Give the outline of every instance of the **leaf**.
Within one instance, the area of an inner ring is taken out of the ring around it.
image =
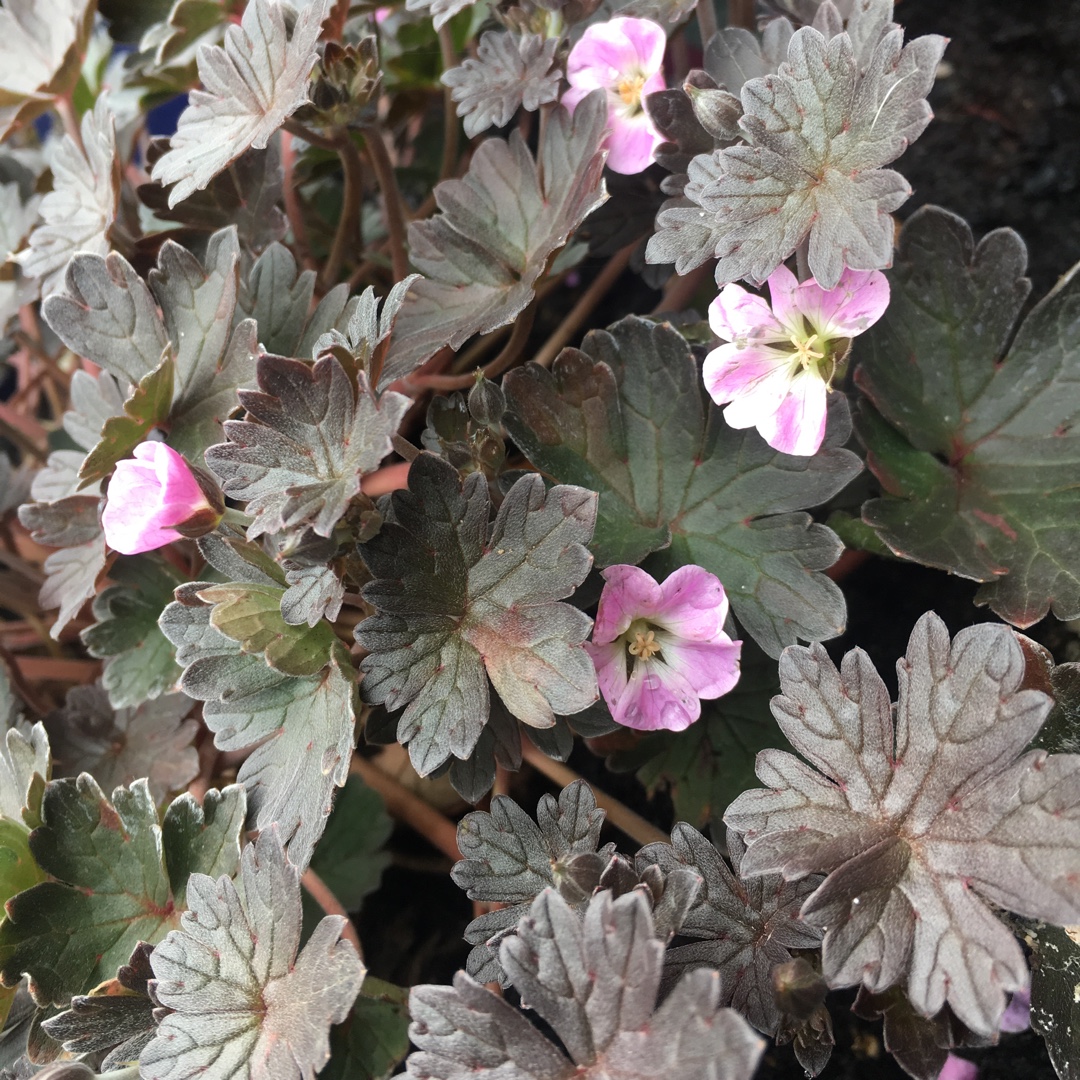
[[[315,677],[293,678],[270,668],[261,655],[244,655],[239,645],[210,625],[211,608],[198,598],[198,592],[211,587],[210,583],[195,582],[178,589],[178,600],[165,609],[159,622],[164,633],[177,647],[177,660],[185,669],[180,689],[204,703],[203,719],[215,736],[215,745],[224,752],[255,747],[242,764],[237,779],[247,788],[252,828],[265,829],[276,823],[288,847],[291,861],[303,870],[330,814],[334,788],[345,783],[354,739],[353,730],[356,714],[356,691],[352,665],[333,652],[328,666]]]
[[[307,100],[307,79],[318,57],[316,46],[327,7],[326,0],[317,0],[301,10],[289,35],[283,5],[272,0],[251,0],[244,10],[240,24],[227,26],[223,46],[209,45],[200,49],[198,60],[199,76],[206,90],[193,90],[171,141],[170,149],[153,167],[152,178],[165,185],[175,184],[168,196],[170,208],[207,184],[248,149],[265,149],[271,137],[297,108]]]
[[[107,556],[103,531],[95,539],[83,544],[58,550],[48,555],[43,566],[47,577],[38,596],[43,610],[60,609],[49,630],[50,636],[56,641],[65,627],[80,611],[84,603],[95,595],[97,578],[105,567]]]
[[[304,565],[292,563],[286,571],[286,579],[289,586],[282,597],[280,607],[282,617],[287,624],[314,626],[324,618],[332,622],[336,620],[343,602],[345,591],[344,583],[331,566],[323,565]]]
[[[680,822],[673,828],[671,844],[651,843],[637,854],[638,867],[653,865],[668,873],[686,867],[704,879],[696,900],[679,929],[680,936],[695,939],[694,943],[669,949],[664,961],[671,974],[704,967],[720,974],[721,1004],[732,1006],[761,1032],[776,1037],[784,1016],[775,999],[772,968],[792,960],[791,949],[817,949],[820,945],[822,931],[799,918],[799,907],[821,880],[813,877],[790,884],[777,874],[743,881],[738,874],[745,849],[737,834],[728,831],[728,843],[732,864],[730,870],[712,843],[686,823]]]
[[[254,319],[259,327],[261,351],[284,356],[295,356],[307,319],[314,292],[316,273],[311,270],[299,271],[294,256],[284,244],[274,243],[261,254],[252,267],[242,292],[240,307],[244,314]]]
[[[538,34],[517,35],[509,32],[485,31],[480,37],[476,57],[466,58],[461,65],[444,72],[441,81],[451,89],[451,97],[457,104],[457,115],[464,118],[465,134],[471,138],[492,127],[503,127],[509,123],[519,107],[535,112],[542,105],[557,99],[561,72],[557,69],[551,71],[558,42],[558,38],[545,38]]]
[[[457,841],[463,857],[451,870],[453,880],[472,900],[496,903],[499,907],[475,919],[467,926],[464,937],[474,946],[467,963],[468,974],[482,982],[508,981],[498,961],[498,943],[517,926],[535,898],[546,888],[556,887],[570,903],[580,904],[592,891],[580,889],[574,867],[579,863],[598,880],[600,872],[613,853],[612,844],[599,851],[600,830],[605,817],[586,781],[578,780],[563,788],[557,800],[551,795],[542,796],[537,807],[536,822],[509,797],[497,794],[491,801],[491,812],[476,811],[466,815],[458,824]]]
[[[263,655],[268,666],[287,675],[302,677],[315,675],[329,663],[338,640],[329,623],[321,621],[314,627],[288,625],[282,617],[281,608],[284,590],[270,586],[246,584],[229,584],[204,587],[196,594],[200,600],[211,605],[210,625],[229,638],[240,643],[242,652]]]
[[[346,1023],[333,1029],[331,1033],[331,1061],[319,1075],[324,1080],[385,1080],[404,1058],[409,1049],[407,991],[368,976]]]
[[[46,726],[51,735],[57,775],[73,777],[87,771],[105,791],[145,777],[155,802],[159,804],[172,792],[182,790],[198,774],[198,755],[193,743],[199,729],[196,719],[188,719],[195,703],[184,694],[169,694],[125,708],[112,706],[104,689],[100,684],[70,688],[64,707],[46,717]]]
[[[357,626],[356,639],[369,653],[362,662],[364,699],[393,711],[406,705],[396,732],[420,775],[427,775],[450,757],[468,758],[476,746],[489,715],[488,677],[511,715],[534,727],[552,727],[556,713],[568,716],[585,708],[597,699],[595,668],[581,645],[592,623],[581,611],[558,601],[571,593],[587,575],[592,560],[583,546],[591,536],[596,506],[594,493],[576,487],[556,486],[547,491],[539,475],[522,476],[507,493],[492,527],[488,526],[490,499],[484,475],[475,472],[462,484],[456,470],[437,456],[423,452],[411,465],[408,490],[393,493],[382,506],[385,520],[379,535],[358,547],[374,578],[361,593],[377,613]]]
[[[1015,327],[1028,293],[1023,242],[1010,229],[993,231],[975,247],[968,224],[943,210],[928,207],[916,213],[902,231],[897,266],[890,276],[892,299],[882,322],[867,335],[856,380],[864,396],[859,415],[859,433],[869,450],[868,463],[888,494],[863,505],[863,517],[896,554],[983,582],[975,599],[1019,627],[1030,626],[1052,610],[1060,620],[1080,617],[1080,496],[1073,481],[1080,458],[1080,408],[1075,390],[1080,379],[1080,332],[1075,315],[1080,281],[1075,269]]]
[[[1064,928],[1042,925],[1034,936],[1035,946],[1033,965],[1031,1002],[1031,1022],[1033,1029],[1044,1038],[1052,1062],[1060,1080],[1075,1080],[1080,1062],[1080,1006],[1075,989],[1080,980],[1080,944],[1076,927]]]
[[[406,396],[389,391],[376,400],[363,373],[359,373],[355,387],[336,357],[327,356],[313,364],[274,356],[261,356],[256,369],[260,391],[241,391],[240,402],[254,421],[228,421],[224,427],[228,442],[211,447],[205,460],[223,480],[226,495],[247,503],[247,513],[255,518],[248,531],[249,539],[294,527],[309,519],[318,535],[329,537],[354,496],[360,492],[361,476],[374,470],[391,450],[391,439],[411,402]]]
[[[428,12],[433,19],[435,31],[439,30],[455,15],[471,6],[476,0],[407,0],[406,10],[410,12],[421,11]]]
[[[144,377],[124,404],[124,414],[108,418],[102,427],[100,440],[86,457],[78,470],[83,486],[103,480],[123,458],[130,457],[138,444],[144,441],[154,428],[166,422],[172,401],[174,378],[174,366],[170,357],[166,357],[156,369]]]
[[[0,141],[5,140],[13,130],[27,124],[48,108],[54,97],[69,91],[78,79],[84,45],[92,27],[96,5],[88,0],[8,0],[0,10],[0,37],[8,55],[18,61],[5,65],[0,81]]]
[[[50,503],[29,503],[19,508],[19,520],[36,543],[52,547],[70,547],[87,543],[100,535],[100,497],[72,495]]]
[[[197,1073],[208,1078],[272,1076],[287,1080],[311,1077],[330,1059],[329,1026],[345,1019],[362,985],[365,969],[352,944],[340,938],[346,920],[340,916],[326,916],[300,951],[300,872],[286,860],[280,837],[271,828],[245,849],[241,863],[239,889],[230,878],[193,875],[188,887],[190,910],[181,917],[181,929],[172,931],[153,952],[154,992],[163,1005],[174,1010],[161,1021],[156,1034],[140,1056],[139,1074],[147,1080],[156,1080]]]
[[[82,631],[80,638],[92,656],[106,660],[101,682],[114,708],[134,706],[155,698],[175,686],[182,672],[175,660],[175,649],[158,628],[157,620],[165,606],[172,601],[174,589],[184,580],[172,566],[163,560],[142,556],[119,560],[110,571],[112,584],[95,597],[92,608],[96,623]],[[184,786],[190,776],[176,786]]]
[[[859,20],[877,20],[877,5],[856,5],[847,32],[828,38],[813,27],[803,27],[790,38],[786,62],[775,75],[748,79],[740,89],[744,114],[739,124],[748,143],[716,150],[711,158],[716,177],[702,187],[696,199],[701,225],[709,229],[707,245],[697,233],[683,240],[677,232],[692,220],[693,209],[661,211],[647,257],[650,262],[669,262],[678,250],[682,273],[714,256],[719,259],[715,277],[720,285],[743,277],[760,283],[807,238],[809,270],[823,288],[835,288],[845,267],[869,270],[891,265],[894,228],[889,214],[905,201],[911,190],[899,173],[881,167],[896,159],[925,128],[932,114],[925,100],[946,43],[944,38],[928,34],[902,47],[903,33],[898,27],[881,38],[865,66],[860,64],[851,37],[866,37]]]
[[[69,348],[109,371],[123,388],[138,384],[160,364],[164,355],[171,357],[174,367],[172,402],[166,422],[171,446],[197,463],[208,445],[221,439],[221,422],[236,406],[237,388],[252,383],[257,342],[256,326],[248,319],[233,327],[238,285],[239,248],[235,228],[214,233],[207,245],[204,267],[192,254],[170,240],[162,246],[147,286],[123,258],[113,252],[104,259],[92,254],[78,254],[69,262],[64,293],[51,296],[42,304],[46,321]]]
[[[771,656],[798,638],[819,640],[840,634],[846,617],[841,591],[820,572],[835,561],[841,550],[835,534],[797,510],[821,504],[845,486],[861,467],[852,453],[838,448],[847,439],[848,428],[840,400],[825,449],[813,457],[790,457],[771,450],[755,432],[731,429],[705,394],[697,365],[685,340],[673,328],[630,316],[608,330],[589,333],[581,350],[564,350],[549,372],[532,364],[511,373],[503,380],[508,403],[507,430],[535,466],[558,482],[580,484],[600,493],[593,549],[598,564],[637,563],[652,551],[651,572],[658,575],[689,563],[701,565],[721,579],[739,622]]]
[[[545,891],[535,901],[517,936],[502,943],[501,959],[522,997],[552,1028],[566,1050],[565,1054],[509,1004],[459,972],[452,987],[421,986],[412,988],[410,1038],[419,1049],[406,1062],[410,1076],[435,1080],[463,1080],[480,1069],[495,1071],[506,1080],[563,1080],[570,1077],[658,1078],[676,1075],[691,1080],[748,1080],[764,1045],[735,1012],[718,1008],[719,980],[715,973],[695,970],[685,976],[657,1008],[664,945],[654,937],[648,899],[636,891],[614,900],[604,891],[589,906],[583,922],[554,891]]]
[[[140,942],[135,948],[127,964],[120,967],[115,978],[106,981],[87,995],[77,995],[72,998],[69,1009],[43,1021],[42,1026],[49,1036],[62,1044],[66,1052],[79,1055],[109,1051],[100,1068],[105,1072],[127,1063],[137,1061],[139,1053],[153,1035],[156,1025],[153,1014],[156,1007],[147,994],[147,982],[153,975],[149,960],[152,948],[148,943]]]
[[[88,251],[103,256],[110,250],[109,231],[115,217],[120,194],[121,162],[117,154],[114,122],[107,95],[99,97],[93,110],[84,115],[81,125],[82,149],[71,135],[64,135],[52,156],[53,189],[42,199],[40,211],[43,220],[30,235],[28,249],[16,257],[25,275],[40,278],[43,295],[56,291],[61,287],[67,262],[76,251]]]
[[[740,678],[734,689],[715,701],[702,701],[702,717],[685,732],[650,732],[630,750],[618,751],[607,760],[608,767],[617,772],[633,770],[649,791],[666,788],[672,798],[676,820],[700,827],[718,820],[734,797],[754,785],[754,760],[757,753],[782,741],[769,709],[769,701],[779,689],[775,662],[746,642],[742,649]]]
[[[838,672],[820,645],[786,650],[779,665],[783,695],[773,700],[773,714],[792,745],[813,767],[783,751],[765,750],[758,756],[757,775],[768,788],[745,792],[729,807],[724,819],[749,845],[740,870],[745,877],[777,872],[794,881],[817,871],[829,875],[802,906],[803,920],[825,929],[822,972],[831,986],[863,985],[873,993],[902,984],[915,1010],[929,1017],[946,1004],[976,1033],[992,1035],[1004,1008],[1006,992],[1027,988],[1028,971],[1018,942],[983,902],[1056,923],[1080,923],[1080,902],[1075,886],[1080,869],[1080,756],[1031,751],[1018,758],[1044,721],[1052,703],[1040,691],[1021,689],[1025,666],[1020,647],[1007,627],[984,623],[961,631],[951,643],[943,622],[930,612],[914,628],[905,658],[897,666],[900,689],[894,715],[886,687],[861,649],[849,652]]]
[[[42,806],[43,825],[31,834],[31,848],[38,865],[54,879],[34,886],[8,902],[8,918],[0,924],[0,973],[6,985],[13,985],[24,972],[30,977],[30,988],[39,1004],[62,1004],[114,974],[139,941],[157,942],[175,922],[176,907],[164,858],[157,811],[145,780],[137,780],[128,788],[117,788],[109,801],[91,776],[84,774],[76,780],[62,779],[48,784]]]
[[[445,345],[457,349],[474,334],[485,333],[512,322],[533,301],[535,283],[544,275],[551,259],[582,221],[607,198],[602,177],[605,153],[600,149],[608,111],[604,94],[594,93],[580,103],[572,118],[561,106],[551,114],[537,161],[532,158],[519,131],[512,132],[508,143],[491,137],[480,144],[464,178],[441,182],[434,191],[441,215],[409,226],[410,262],[426,276],[412,286],[397,319],[379,388],[408,374]]]

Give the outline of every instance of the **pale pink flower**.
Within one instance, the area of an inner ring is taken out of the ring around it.
[[[887,309],[890,294],[888,282],[882,272],[845,270],[836,288],[824,290],[812,278],[800,284],[790,270],[781,264],[768,279],[771,303],[735,284],[728,284],[710,306],[709,317],[713,332],[727,343],[707,354],[702,371],[706,387],[716,404],[727,405],[723,415],[730,426],[741,429],[755,426],[770,447],[788,454],[810,456],[818,451],[825,435],[827,395],[838,363],[845,357],[851,339],[873,325]]]
[[[607,92],[609,131],[604,146],[610,150],[607,165],[615,172],[630,174],[641,172],[651,164],[655,148],[664,141],[644,109],[643,99],[648,94],[665,89],[662,65],[667,38],[663,28],[650,20],[628,17],[618,17],[588,27],[569,53],[566,75],[571,87],[562,97],[562,103],[571,112],[592,90],[601,89]]]
[[[1030,1008],[1031,998],[1030,991],[1021,990],[1012,994],[1008,1005],[999,1022],[999,1031],[1013,1033],[1027,1030],[1030,1026]]]
[[[950,1053],[939,1074],[938,1080],[976,1080],[979,1069],[973,1062]]]
[[[606,584],[601,595],[591,643],[585,645],[596,665],[599,687],[615,720],[625,726],[646,730],[683,730],[701,716],[700,699],[716,699],[731,690],[738,681],[741,641],[732,641],[723,629],[729,606],[721,581],[696,564],[678,568],[660,585],[640,567],[616,564],[603,571]]]
[[[183,457],[164,443],[147,441],[134,448],[134,459],[126,459],[119,462],[109,483],[102,519],[106,542],[113,550],[129,555],[156,549],[181,538],[183,534],[175,529],[198,515],[216,512]]]

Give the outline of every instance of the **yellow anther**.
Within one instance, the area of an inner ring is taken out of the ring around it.
[[[624,104],[632,108],[639,108],[641,103],[641,93],[647,78],[643,75],[639,74],[620,80],[617,86],[617,91]]]
[[[805,340],[793,333],[789,339],[795,350],[795,357],[804,369],[811,367],[814,361],[822,359],[826,353],[811,348],[817,340],[819,335],[815,333]]]
[[[634,641],[628,645],[628,650],[631,655],[639,657],[644,660],[648,660],[661,651],[661,644],[655,640],[654,631],[650,630],[644,633],[638,630]]]

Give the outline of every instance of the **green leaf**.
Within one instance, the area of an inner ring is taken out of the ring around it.
[[[158,1080],[203,1074],[234,1077],[264,1075],[287,1080],[311,1079],[330,1057],[329,1027],[346,1018],[362,985],[365,969],[352,944],[340,938],[346,919],[327,915],[300,950],[300,871],[287,860],[276,829],[270,828],[244,850],[239,882],[195,873],[187,886],[191,911],[152,953],[156,997],[170,1011],[140,1056],[139,1073],[146,1080]]]
[[[244,655],[239,645],[210,625],[211,607],[199,598],[199,592],[213,586],[198,581],[178,589],[177,600],[163,611],[160,622],[163,632],[177,647],[177,661],[185,668],[180,687],[192,697],[204,701],[203,720],[215,734],[215,745],[222,751],[255,749],[244,760],[237,778],[247,789],[252,828],[265,829],[276,823],[289,847],[290,861],[305,868],[329,815],[335,787],[345,784],[354,738],[356,691],[353,667],[343,649],[334,649],[328,666],[315,677],[293,678],[269,667],[261,655]]]
[[[1031,285],[1023,276],[1026,250],[1012,230],[995,230],[976,246],[965,221],[934,207],[913,214],[901,234],[896,268],[890,273],[892,298],[885,316],[865,337],[855,381],[864,395],[858,418],[859,433],[868,449],[868,463],[888,494],[863,505],[863,517],[896,554],[982,582],[975,599],[1016,626],[1030,626],[1051,611],[1061,620],[1080,617],[1080,488],[1074,483],[1080,461],[1080,321],[1080,275],[1074,270],[1014,328]]]
[[[235,784],[218,791],[212,788],[204,795],[201,805],[190,793],[184,793],[173,801],[166,810],[162,824],[162,845],[175,904],[185,905],[187,885],[191,874],[198,873],[213,877],[234,875],[240,860],[240,839],[243,834],[246,810],[245,790],[241,785]]]
[[[1076,989],[1080,982],[1080,933],[1075,927],[1063,928],[1041,924],[1032,936],[1034,945],[1031,997],[1031,1027],[1044,1037],[1053,1064],[1060,1080],[1076,1080],[1080,1075],[1080,1003]]]
[[[614,771],[636,770],[637,778],[651,791],[667,788],[673,801],[676,819],[700,827],[720,820],[722,813],[738,794],[757,785],[754,768],[757,752],[768,747],[787,747],[787,742],[773,719],[768,702],[780,690],[776,663],[747,642],[743,644],[740,680],[734,689],[719,700],[702,702],[702,718],[688,730],[680,733],[657,732],[647,735],[633,749],[614,753],[607,763]]]
[[[125,403],[123,415],[110,417],[101,428],[100,439],[84,460],[79,470],[81,487],[104,479],[121,459],[131,456],[135,447],[145,440],[150,431],[167,420],[172,402],[174,379],[174,363],[167,355],[154,370],[142,378]]]
[[[121,162],[117,154],[114,119],[106,95],[101,95],[92,111],[85,113],[81,125],[81,145],[69,134],[64,136],[52,158],[53,188],[41,201],[41,222],[30,235],[28,248],[16,257],[25,275],[41,278],[41,291],[47,295],[60,287],[65,268],[75,251],[89,251],[104,256],[110,249],[109,233],[116,212],[120,194]]]
[[[515,320],[533,299],[535,285],[546,271],[550,261],[580,223],[607,198],[602,176],[605,155],[601,148],[608,110],[603,94],[596,93],[583,100],[572,116],[560,106],[550,115],[538,160],[534,160],[519,132],[513,131],[508,142],[492,137],[481,143],[464,178],[441,182],[434,191],[441,215],[409,225],[410,262],[426,276],[411,287],[395,326],[380,387],[408,374],[445,345],[457,350],[474,334],[488,332]]]
[[[43,824],[31,834],[31,848],[38,865],[55,879],[34,886],[8,903],[8,918],[0,925],[0,976],[8,986],[16,983],[23,973],[29,974],[31,990],[39,1004],[63,1003],[116,973],[140,940],[155,943],[176,923],[179,912],[169,884],[157,811],[145,781],[137,781],[128,788],[117,788],[110,802],[89,774],[74,780],[55,780],[47,786],[42,807]]]
[[[209,624],[231,639],[239,642],[243,653],[262,654],[270,667],[285,674],[299,677],[315,675],[328,664],[338,641],[331,626],[324,619],[311,628],[306,625],[293,626],[285,622],[281,613],[281,603],[285,590],[273,587],[250,584],[224,584],[203,588],[197,594],[200,600],[213,605]]]
[[[311,270],[299,272],[294,256],[284,244],[274,243],[261,254],[253,265],[241,295],[240,310],[257,322],[262,352],[289,357],[300,355],[297,350],[306,325],[317,274]]]
[[[285,120],[307,99],[308,77],[318,57],[316,46],[327,9],[326,0],[317,0],[303,8],[288,31],[284,6],[274,0],[254,0],[245,7],[240,23],[227,26],[223,46],[209,45],[199,51],[199,76],[206,90],[194,90],[172,136],[170,150],[153,165],[153,178],[164,185],[175,184],[168,196],[172,207],[209,182],[249,148],[263,149]]]
[[[210,448],[205,460],[223,480],[226,495],[247,503],[247,512],[255,519],[247,534],[251,540],[266,532],[284,531],[311,519],[315,533],[327,537],[359,491],[363,474],[373,471],[391,449],[391,439],[411,402],[406,396],[389,391],[376,400],[364,373],[359,373],[355,386],[335,356],[327,356],[313,364],[275,356],[261,356],[257,368],[260,391],[241,391],[240,402],[254,420],[228,421],[224,430],[229,441]]]
[[[813,457],[791,457],[771,450],[755,432],[730,429],[703,390],[699,369],[685,340],[673,328],[630,316],[609,329],[588,334],[582,350],[565,350],[549,371],[530,364],[511,373],[503,380],[508,403],[507,429],[535,466],[558,482],[580,484],[600,493],[593,551],[599,565],[640,562],[651,551],[650,572],[666,573],[691,562],[702,566],[721,579],[739,622],[771,656],[798,639],[824,640],[842,632],[846,615],[842,592],[821,571],[836,561],[842,548],[832,531],[797,510],[822,504],[843,488],[862,467],[856,455],[839,448],[849,435],[844,403],[834,394],[836,411],[824,449]]]
[[[95,597],[92,608],[96,623],[82,631],[80,637],[92,656],[105,659],[102,683],[114,708],[133,706],[157,697],[175,685],[182,672],[175,660],[175,649],[156,625],[160,613],[173,597],[173,591],[183,580],[176,569],[164,561],[153,557],[141,556],[119,560],[109,575],[114,583]]]
[[[596,495],[579,487],[557,486],[547,491],[539,475],[521,477],[507,494],[489,531],[490,495],[483,474],[472,474],[462,483],[456,470],[437,456],[424,452],[411,465],[408,491],[396,492],[382,504],[385,520],[379,535],[358,548],[375,579],[362,592],[378,613],[357,626],[356,639],[369,653],[362,663],[364,699],[392,710],[406,706],[396,732],[421,776],[429,774],[450,757],[469,758],[489,716],[488,677],[511,714],[535,728],[552,727],[556,714],[569,715],[587,708],[597,697],[595,669],[582,644],[592,623],[580,610],[556,601],[571,594],[587,574],[592,561],[584,546],[593,533]]]
[[[368,976],[349,1016],[331,1032],[331,1060],[319,1074],[321,1080],[386,1080],[406,1055],[409,1048],[408,1027],[409,1019],[407,990]]]
[[[133,707],[114,709],[101,685],[97,684],[70,688],[63,708],[46,717],[45,723],[52,737],[58,775],[73,776],[88,771],[106,791],[144,777],[157,804],[162,802],[170,793],[183,789],[198,774],[199,760],[193,742],[200,728],[196,720],[188,719],[195,703],[184,694],[166,694]]]
[[[743,115],[738,122],[747,143],[719,149],[701,163],[711,176],[701,176],[684,192],[695,205],[662,210],[646,256],[651,263],[675,262],[681,274],[715,256],[718,284],[741,279],[762,281],[804,241],[808,241],[809,270],[823,288],[835,288],[845,267],[868,270],[891,265],[894,226],[889,215],[907,199],[911,189],[900,174],[881,167],[898,158],[926,127],[932,115],[926,99],[947,40],[935,35],[923,36],[905,46],[899,27],[880,37],[880,3],[855,5],[848,32],[829,37],[809,26],[796,31],[788,43],[787,58],[777,74],[749,79],[741,88]],[[859,56],[863,43],[874,48]]]

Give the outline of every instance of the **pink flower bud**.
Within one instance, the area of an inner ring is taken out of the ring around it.
[[[108,487],[107,500],[102,519],[107,545],[123,554],[135,554],[156,549],[183,537],[183,533],[177,529],[198,517],[215,521],[220,518],[220,510],[212,505],[195,475],[182,456],[162,442],[144,442],[134,449],[134,458],[119,461]]]

